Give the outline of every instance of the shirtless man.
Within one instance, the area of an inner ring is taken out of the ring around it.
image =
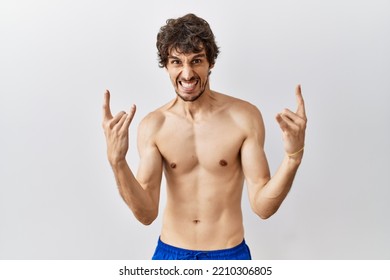
[[[264,149],[265,132],[261,114],[255,106],[242,100],[210,90],[209,76],[219,52],[207,21],[190,14],[180,18],[168,20],[166,25],[161,28],[157,38],[157,44],[160,66],[166,68],[177,96],[170,102],[147,115],[138,126],[138,146],[140,160],[138,172],[135,176],[126,161],[128,146],[128,129],[136,110],[135,104],[131,107],[129,113],[121,112],[113,116],[110,110],[110,92],[106,90],[103,108],[103,126],[106,138],[108,159],[112,167],[121,196],[139,221],[146,225],[151,224],[158,215],[161,179],[163,171],[166,179],[167,201],[164,213],[162,230],[153,259],[251,259],[250,252],[245,242],[241,204],[244,180],[246,180],[251,208],[259,216],[265,220],[276,212],[290,190],[294,177],[302,159],[305,136],[306,120],[305,110],[300,86],[295,87],[298,108],[295,113],[287,109],[275,117],[282,131],[286,155],[276,173],[271,177]]]

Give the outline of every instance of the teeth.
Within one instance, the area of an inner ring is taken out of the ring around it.
[[[181,81],[181,85],[186,89],[190,89],[194,87],[195,87],[195,86],[197,83],[197,81],[194,81],[190,83],[188,82]]]

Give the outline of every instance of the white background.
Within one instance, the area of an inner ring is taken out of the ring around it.
[[[119,196],[105,153],[105,142],[101,124],[101,107],[105,88],[112,90],[112,111],[127,110],[133,102],[139,107],[131,128],[131,147],[127,157],[134,171],[138,163],[135,136],[138,123],[146,114],[175,96],[165,70],[158,68],[155,41],[157,32],[167,19],[193,12],[210,23],[222,51],[211,76],[212,89],[249,101],[257,105],[262,112],[266,127],[266,152],[273,173],[283,157],[281,132],[273,117],[285,107],[295,109],[294,86],[301,82],[309,119],[305,155],[291,192],[276,215],[264,222],[251,212],[245,190],[243,197],[243,210],[247,241],[255,259],[390,259],[389,183],[390,129],[390,1],[221,1],[157,1],[43,1],[0,0],[0,259],[151,259],[161,227],[161,214],[151,226],[146,227],[138,223]],[[160,205],[165,203],[165,194],[163,190]]]

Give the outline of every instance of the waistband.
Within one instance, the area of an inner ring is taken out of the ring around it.
[[[230,256],[242,252],[243,249],[246,250],[247,246],[245,242],[245,239],[238,245],[231,248],[216,250],[193,250],[185,249],[173,246],[165,243],[159,237],[158,241],[157,248],[161,249],[173,254],[187,255],[208,254],[206,255],[210,257],[217,256]]]

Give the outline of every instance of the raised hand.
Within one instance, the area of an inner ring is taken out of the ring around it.
[[[107,153],[108,159],[111,165],[119,164],[118,163],[125,160],[126,154],[128,150],[129,144],[128,129],[136,111],[136,106],[132,105],[128,113],[122,111],[114,116],[112,115],[110,107],[110,93],[107,89],[104,95],[103,112],[103,120],[102,124],[104,131],[106,139],[107,147]]]
[[[285,150],[288,156],[293,157],[301,157],[303,153],[303,150],[305,142],[305,133],[307,121],[305,110],[304,100],[301,91],[301,86],[297,84],[295,91],[297,103],[297,109],[295,113],[288,109],[284,109],[283,112],[279,113],[276,117],[277,122],[282,130]]]

